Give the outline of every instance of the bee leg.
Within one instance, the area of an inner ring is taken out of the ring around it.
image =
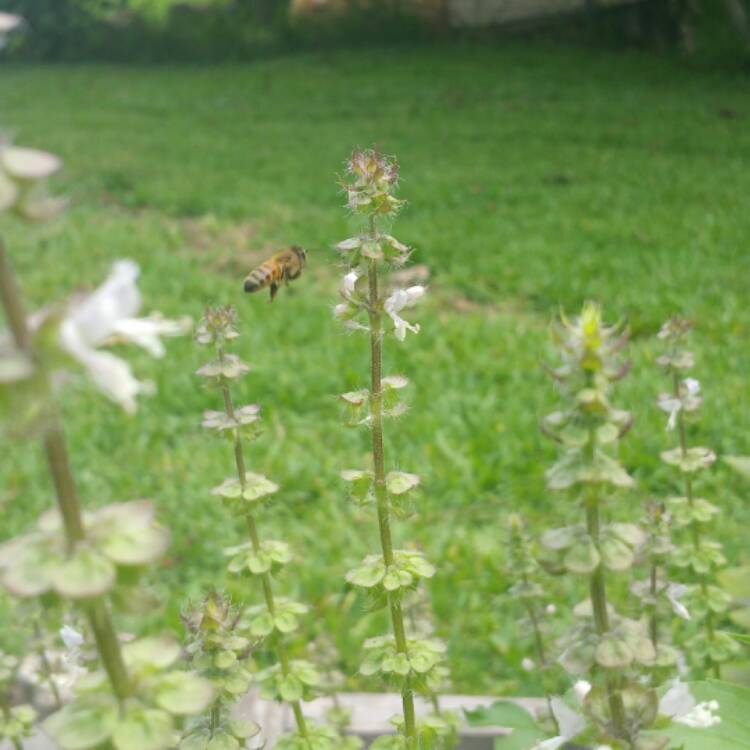
[[[270,286],[270,300],[272,303],[278,291],[279,287],[277,283],[273,282]]]

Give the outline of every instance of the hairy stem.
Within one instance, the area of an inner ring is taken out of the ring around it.
[[[381,301],[379,295],[377,267],[375,261],[371,259],[368,270],[369,293],[368,308],[370,327],[371,375],[370,411],[374,478],[374,489],[381,546],[385,565],[390,566],[393,562],[393,545],[390,527],[390,508],[386,487],[382,421],[382,334]],[[405,735],[412,748],[416,749],[416,723],[413,690],[406,684],[402,691],[402,700]],[[388,594],[389,607],[397,652],[407,654],[407,646],[403,614],[399,603],[391,594]],[[370,233],[373,238],[376,234],[374,219],[370,218]]]
[[[650,639],[655,650],[658,650],[659,629],[657,601],[658,581],[658,566],[655,562],[651,564],[650,573],[650,582],[649,589],[653,603],[653,610],[649,619],[649,627]]]
[[[242,441],[239,433],[236,429],[234,437],[234,452],[237,474],[243,493],[246,485],[246,466]],[[270,572],[266,572],[260,576],[264,599],[267,609],[271,615],[275,615],[276,609]],[[290,672],[290,664],[286,648],[286,644],[280,633],[276,642],[275,650],[282,674],[286,677]],[[256,521],[253,512],[249,511],[244,514],[248,533],[253,548],[256,552],[260,550],[261,543]],[[299,701],[294,701],[289,703],[292,709],[299,734],[307,740],[310,746],[307,725]],[[226,381],[222,380],[221,389],[224,402],[225,412],[230,418],[235,419],[235,410],[230,390]],[[219,357],[223,358],[223,351],[219,349]]]
[[[610,629],[607,607],[606,589],[603,566],[600,564],[590,576],[590,596],[596,629],[599,636],[604,636]],[[623,739],[628,739],[624,703],[617,681],[613,676],[607,676],[606,683],[609,704],[614,734]],[[600,517],[599,500],[595,493],[590,492],[586,500],[586,508],[587,530],[595,545],[599,549],[600,531]]]
[[[683,411],[681,408],[678,413],[678,427],[681,453],[683,460],[687,455],[687,434]],[[708,609],[704,622],[706,637],[709,643],[715,641],[714,616],[712,610]],[[690,526],[692,542],[694,550],[699,551],[701,544],[701,525],[692,519]],[[685,473],[685,490],[688,503],[692,508],[694,504],[694,494],[692,480],[689,474]],[[720,680],[721,676],[721,665],[709,657],[708,663],[714,677]],[[706,598],[708,594],[708,584],[706,575],[701,575],[699,579],[699,583],[703,597]],[[674,370],[672,383],[674,397],[679,399],[679,376]]]
[[[68,551],[72,552],[85,536],[77,489],[71,468],[60,418],[55,409],[51,408],[51,413],[45,426],[42,440],[48,465],[55,489],[58,508],[63,520]],[[130,695],[132,688],[122,657],[119,643],[105,599],[99,596],[85,607],[101,658],[115,694],[120,701]],[[9,259],[3,245],[0,240],[0,297],[16,346],[31,359],[35,359],[23,306]],[[45,394],[51,398],[52,388],[46,373],[42,370]]]

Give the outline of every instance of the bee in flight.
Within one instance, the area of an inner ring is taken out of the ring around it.
[[[276,253],[248,274],[244,282],[244,291],[252,293],[270,286],[270,299],[273,300],[282,282],[288,282],[297,279],[301,274],[306,262],[306,253],[304,249],[296,245]]]

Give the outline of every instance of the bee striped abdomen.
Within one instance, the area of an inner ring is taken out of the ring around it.
[[[299,277],[305,264],[306,256],[304,249],[298,246],[294,246],[276,253],[245,277],[244,288],[245,292],[254,292],[270,286],[270,296],[272,302],[283,281],[287,283]]]
[[[269,259],[254,270],[245,278],[244,289],[247,292],[252,292],[260,290],[266,287],[270,284],[280,281],[283,273],[283,266],[273,259]]]

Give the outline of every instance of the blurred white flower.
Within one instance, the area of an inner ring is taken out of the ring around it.
[[[543,741],[534,746],[531,750],[556,750],[562,747],[585,729],[586,725],[586,719],[579,713],[571,708],[560,698],[554,697],[551,701],[551,706],[560,734],[552,738]]]
[[[551,603],[547,605],[545,609],[545,613],[549,615],[553,615],[556,613],[557,609],[555,604]]]
[[[19,673],[22,679],[40,690],[35,699],[53,706],[55,702],[50,687],[50,681],[63,701],[69,701],[73,695],[73,688],[77,680],[88,671],[83,665],[81,647],[84,643],[84,638],[77,630],[66,624],[58,631],[66,649],[44,649],[44,653],[31,653],[24,660]]]
[[[67,649],[72,650],[80,648],[84,641],[83,635],[68,625],[64,625],[59,632],[61,638]]]
[[[136,284],[140,268],[133,261],[123,260],[115,263],[109,276],[101,286],[82,301],[74,302],[60,327],[59,339],[62,347],[84,367],[92,381],[102,392],[130,413],[135,411],[137,394],[152,391],[152,386],[136,380],[129,365],[124,359],[96,348],[112,341],[125,341],[139,345],[155,357],[164,356],[164,347],[158,337],[179,335],[186,332],[189,326],[187,321],[170,321],[156,314],[148,318],[135,318],[141,304],[141,296]]]
[[[720,707],[718,701],[714,700],[707,701],[697,704],[690,692],[688,684],[680,681],[676,680],[660,701],[659,706],[660,713],[671,718],[674,722],[698,729],[707,728],[721,723],[721,718],[718,713]]]
[[[592,685],[588,681],[582,680],[578,680],[574,685],[574,691],[578,701],[582,704],[585,698],[592,689]]]
[[[690,692],[688,684],[677,679],[668,690],[661,699],[659,703],[659,712],[662,714],[671,718],[689,713],[695,705],[695,701]]]
[[[671,431],[675,428],[679,412],[682,408],[682,401],[678,398],[672,397],[666,394],[661,394],[658,399],[658,407],[669,415],[668,421],[666,427],[667,431]]]
[[[340,293],[343,298],[348,301],[352,301],[355,290],[356,283],[359,277],[355,269],[348,273],[343,277],[340,289]]]
[[[679,395],[676,397],[670,394],[660,394],[658,398],[658,406],[669,415],[666,429],[671,432],[675,427],[677,423],[677,418],[680,411],[693,412],[701,405],[702,399],[700,395],[701,388],[699,381],[693,378],[685,378],[679,386]]]
[[[7,36],[21,25],[23,20],[22,18],[16,15],[4,12],[0,12],[0,49],[4,48],[7,42]]]
[[[384,301],[384,310],[392,318],[395,328],[395,335],[398,340],[404,341],[407,329],[414,333],[418,333],[420,329],[418,324],[413,325],[400,317],[399,312],[405,308],[413,305],[425,294],[425,288],[422,286],[413,286],[406,289],[401,289],[397,290],[389,297]]]
[[[667,589],[667,597],[676,615],[682,619],[688,621],[692,618],[686,606],[679,600],[687,593],[688,587],[683,584],[670,584]]]
[[[696,729],[708,728],[717,724],[721,723],[721,717],[718,715],[719,705],[718,701],[713,700],[698,704],[688,713],[680,716],[674,717],[674,721]]]
[[[521,665],[525,672],[532,672],[535,668],[535,662],[527,657],[522,660]]]
[[[683,382],[686,389],[688,395],[694,396],[700,394],[700,384],[698,380],[693,378],[686,378]]]

